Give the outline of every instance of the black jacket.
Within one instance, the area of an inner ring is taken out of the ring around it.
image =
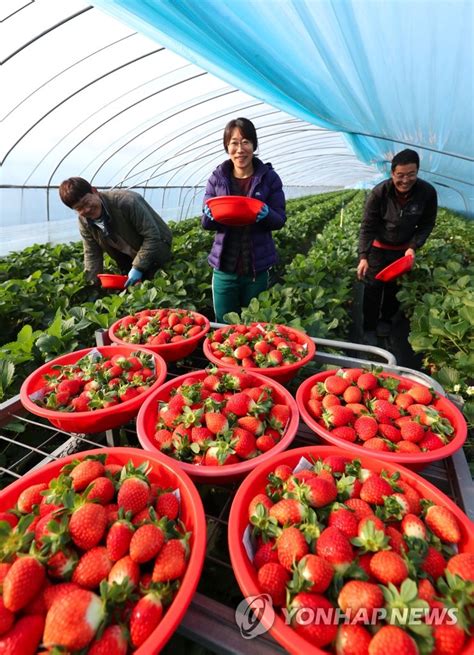
[[[407,244],[407,248],[419,249],[425,242],[434,227],[437,213],[437,193],[432,185],[422,180],[418,179],[412,188],[406,204],[402,207],[398,202],[392,180],[388,179],[374,187],[367,200],[363,219],[361,225],[359,239],[359,259],[367,258],[367,254],[374,240],[395,246]]]

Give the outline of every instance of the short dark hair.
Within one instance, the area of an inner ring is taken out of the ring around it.
[[[241,117],[239,117],[228,122],[224,129],[223,142],[225,151],[228,152],[228,146],[231,139],[233,130],[237,128],[245,138],[252,142],[254,152],[258,147],[258,142],[256,130],[254,124],[248,119]]]
[[[82,198],[89,193],[93,193],[93,189],[90,183],[86,180],[80,177],[72,177],[63,181],[59,187],[59,194],[63,203],[70,208],[72,208],[79,203]]]
[[[393,158],[391,164],[391,171],[393,172],[398,165],[416,164],[418,170],[419,169],[420,161],[419,154],[415,151],[410,149],[406,149],[397,153]]]

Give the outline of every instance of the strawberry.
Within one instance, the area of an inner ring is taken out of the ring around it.
[[[59,579],[60,580],[69,580],[77,564],[79,557],[75,550],[71,548],[63,548],[50,557],[47,562],[47,572],[50,577]]]
[[[354,428],[359,439],[366,441],[372,438],[377,434],[379,427],[377,422],[374,417],[370,416],[359,416],[354,423]]]
[[[337,625],[335,621],[312,621],[308,622],[302,620],[306,616],[306,612],[295,611],[292,615],[292,627],[298,634],[306,639],[311,643],[312,647],[319,648],[326,646],[332,642],[336,636],[337,632]],[[314,612],[315,616],[326,615],[335,610],[330,601],[321,595],[305,592],[300,592],[292,600],[289,606],[288,610],[309,610]],[[301,617],[301,621],[297,620]]]
[[[216,435],[227,430],[229,426],[228,421],[226,416],[218,412],[206,412],[203,416],[204,421],[207,427],[213,435]]]
[[[336,655],[368,655],[368,649],[372,636],[368,630],[360,625],[344,624],[345,625],[340,625],[336,639],[335,645],[336,649]]]
[[[130,543],[134,530],[133,525],[127,519],[119,519],[112,524],[108,531],[106,538],[106,546],[108,554],[111,560],[116,561],[120,559],[128,553]]]
[[[363,517],[375,515],[369,503],[359,498],[350,498],[343,503],[351,510],[353,511],[357,520],[360,521]]]
[[[290,418],[290,407],[286,405],[277,403],[270,409],[269,416],[269,422],[272,427],[280,432],[284,430]]]
[[[140,566],[127,555],[115,562],[112,567],[108,575],[108,582],[111,584],[121,585],[127,577],[129,584],[134,588],[138,586],[140,579]]]
[[[356,403],[360,403],[362,398],[362,393],[360,388],[356,385],[352,385],[347,387],[343,394],[343,399],[347,404]]]
[[[42,492],[49,486],[45,483],[41,483],[32,485],[22,491],[18,497],[16,507],[19,512],[27,514],[32,513],[34,505],[40,505],[43,498]]]
[[[252,350],[249,346],[244,344],[244,345],[239,346],[233,351],[233,355],[236,359],[240,359],[241,360],[251,356],[252,354]]]
[[[430,430],[427,430],[424,435],[424,436],[418,443],[421,450],[426,451],[430,451],[437,450],[441,448],[445,445],[445,442],[441,436],[434,433]]]
[[[368,440],[363,443],[363,447],[367,448],[367,449],[379,451],[390,452],[391,448],[389,443],[384,439],[377,437],[375,437]]]
[[[372,474],[363,484],[360,493],[360,498],[370,504],[383,505],[385,496],[390,496],[392,493],[392,487],[387,481],[376,474]]]
[[[101,581],[109,575],[113,564],[108,555],[106,547],[101,546],[97,546],[84,553],[80,559],[72,575],[72,582],[83,588],[92,589],[99,587]]]
[[[158,626],[161,620],[163,613],[163,609],[162,598],[167,594],[151,588],[136,604],[133,609],[130,619],[130,635],[133,646],[137,648],[143,644]]]
[[[408,394],[414,399],[416,403],[424,405],[429,405],[434,397],[428,388],[422,385],[415,385],[407,390],[407,395]]]
[[[258,417],[252,416],[246,416],[238,418],[237,422],[238,426],[245,429],[249,431],[257,437],[263,434],[265,430],[265,424]]]
[[[274,447],[276,442],[273,437],[269,434],[265,433],[256,438],[256,446],[258,450],[262,452],[266,452],[270,450]]]
[[[438,537],[442,540],[449,543],[459,543],[462,535],[460,527],[457,518],[447,507],[433,505],[427,508],[425,518],[425,522],[428,528]]]
[[[278,555],[273,541],[271,541],[262,544],[257,550],[253,559],[253,564],[254,568],[258,571],[263,565],[272,562],[278,562]]]
[[[4,602],[2,597],[0,595],[0,635],[2,635],[10,630],[13,625],[15,621],[15,614],[10,610],[5,607]]]
[[[3,582],[3,601],[6,608],[12,612],[16,612],[24,607],[39,593],[43,586],[45,581],[46,575],[44,567],[36,558],[27,555],[16,559],[8,570]]]
[[[298,591],[309,591],[313,593],[324,593],[329,586],[332,580],[334,572],[333,566],[326,560],[318,555],[308,554],[299,561],[294,580],[294,584],[298,586]]]
[[[330,512],[328,519],[328,527],[336,527],[350,539],[358,535],[358,522],[353,512],[343,508]]]
[[[327,393],[338,395],[342,395],[348,387],[350,383],[349,381],[341,376],[337,375],[330,375],[325,379],[324,383],[324,387]]]
[[[173,444],[173,433],[167,429],[163,428],[156,430],[153,436],[154,441],[160,450],[168,450],[172,448]]]
[[[248,459],[257,455],[256,437],[250,432],[242,428],[234,428],[232,432],[232,439],[231,444],[236,454],[243,459]]]
[[[393,551],[401,555],[406,552],[407,552],[408,548],[402,534],[396,529],[392,526],[386,526],[386,534],[388,538],[388,544]]]
[[[458,553],[449,559],[446,569],[453,575],[457,575],[464,580],[474,582],[474,553],[466,553]]]
[[[421,566],[421,570],[430,575],[432,579],[436,582],[444,573],[446,566],[446,562],[442,554],[438,550],[431,546],[429,546],[425,557]]]
[[[183,576],[186,570],[186,548],[182,541],[178,539],[170,539],[162,547],[154,565],[152,576],[153,582],[166,582],[180,578]]]
[[[400,428],[400,432],[403,439],[414,443],[418,443],[423,439],[425,435],[425,431],[422,425],[415,421],[410,420],[403,423]]]
[[[457,655],[461,652],[465,642],[466,636],[463,629],[454,624],[442,624],[433,626],[434,648],[433,655]]]
[[[383,584],[391,583],[395,585],[401,584],[408,576],[408,568],[404,560],[399,554],[391,551],[378,551],[373,556],[370,562],[370,570],[372,574],[377,580]]]
[[[365,372],[358,376],[356,383],[359,388],[364,391],[369,391],[376,388],[378,385],[378,381],[375,375],[369,372]]]
[[[423,578],[418,581],[418,596],[421,600],[425,600],[426,602],[431,603],[435,598],[436,594],[436,590],[430,581],[426,578]]]
[[[272,501],[268,497],[265,493],[260,493],[253,497],[249,504],[248,512],[249,522],[251,522],[253,516],[255,516],[258,505],[262,505],[268,511],[273,505]]]
[[[11,629],[0,636],[0,652],[4,655],[35,655],[39,646],[43,632],[44,621],[44,617],[39,615],[28,615],[19,618],[15,623]]]
[[[396,444],[396,451],[398,452],[413,453],[420,452],[420,448],[416,443],[404,440],[403,440]]]
[[[266,362],[268,367],[280,366],[283,360],[283,355],[281,351],[282,350],[277,350],[275,349],[268,352]]]
[[[302,557],[308,553],[308,545],[302,532],[297,527],[288,527],[283,529],[276,543],[279,562],[288,570],[291,571],[294,564],[298,562]]]
[[[389,424],[378,424],[378,432],[384,439],[388,439],[393,443],[398,443],[402,438],[400,430],[394,426]]]
[[[163,532],[159,526],[153,523],[149,523],[139,527],[133,535],[130,544],[130,558],[139,564],[144,563],[156,557],[163,545],[165,537]]]
[[[418,516],[421,512],[421,502],[420,504],[421,497],[419,493],[409,484],[403,480],[398,479],[396,484],[400,488],[403,493],[409,504],[409,512]]]
[[[123,627],[114,624],[107,627],[99,638],[93,641],[88,650],[86,655],[109,655],[112,653],[115,655],[126,655],[128,650],[128,645],[126,633]]]
[[[398,407],[404,410],[407,410],[409,406],[415,402],[414,397],[409,394],[405,392],[399,392],[395,397],[394,401],[397,406]]]
[[[413,537],[421,539],[426,540],[426,529],[424,524],[422,520],[417,516],[413,514],[407,514],[402,518],[401,529],[403,534],[407,537]]]
[[[73,591],[80,589],[77,584],[70,582],[64,582],[57,584],[51,585],[45,588],[43,592],[43,596],[45,604],[47,611],[51,608],[52,604],[58,599],[66,596]]]
[[[103,506],[95,503],[87,503],[82,505],[72,513],[69,523],[69,532],[74,543],[83,550],[87,550],[97,545],[101,540],[105,533],[107,525],[107,513]]]
[[[117,496],[117,501],[119,508],[123,508],[124,512],[131,512],[132,516],[138,513],[148,505],[150,500],[150,487],[148,481],[141,477],[131,476],[133,477],[127,477],[121,482]]]
[[[382,550],[386,548],[388,544],[388,539],[385,533],[385,525],[379,518],[374,515],[364,517],[358,522],[357,529],[357,536],[351,539],[351,543],[361,549],[361,552],[374,552]]]
[[[327,428],[346,426],[354,419],[354,415],[353,411],[346,406],[338,405],[333,405],[325,409],[323,413],[323,420]]]
[[[54,602],[47,614],[43,638],[44,646],[49,647],[60,646],[67,650],[79,650],[86,647],[91,642],[104,618],[104,609],[101,599],[91,591],[79,589]]]
[[[323,406],[321,401],[317,399],[311,398],[307,401],[307,407],[310,414],[315,418],[321,418],[323,410]]]
[[[350,426],[339,426],[341,427],[334,428],[330,434],[350,443],[352,443],[356,441],[357,436],[356,432],[354,428]]]
[[[245,416],[250,413],[256,404],[248,394],[244,392],[236,393],[227,400],[226,407],[226,412],[234,414],[239,417]]]
[[[91,484],[87,494],[87,498],[90,502],[94,500],[105,506],[111,502],[115,495],[115,488],[113,482],[108,477],[100,476],[95,479]]]
[[[347,614],[350,619],[354,620],[354,616],[361,610],[365,610],[369,612],[376,609],[384,607],[385,603],[382,591],[378,585],[372,583],[359,580],[351,580],[345,583],[340,592],[337,601],[340,608]]]
[[[300,523],[305,517],[306,513],[306,509],[305,505],[295,499],[282,499],[270,507],[269,512],[270,517],[275,518],[280,525],[291,525]]]
[[[300,487],[305,500],[311,507],[320,508],[330,504],[336,500],[337,496],[337,488],[334,482],[328,480],[321,477],[307,479],[306,482]]]
[[[179,511],[179,501],[175,494],[171,492],[166,492],[159,495],[156,501],[155,508],[156,513],[160,517],[166,516],[170,520],[174,520],[178,517]]]
[[[95,479],[104,475],[105,471],[103,463],[96,459],[85,459],[76,464],[72,470],[70,470],[69,475],[72,480],[72,487],[77,492],[83,491]]]
[[[400,417],[400,412],[398,408],[393,404],[386,400],[375,400],[370,403],[371,408],[376,419],[379,423],[386,424],[390,424],[392,420],[394,420]]]
[[[396,653],[399,655],[419,655],[419,651],[415,642],[412,638],[406,631],[399,627],[394,625],[384,625],[375,635],[372,639],[369,645],[368,655],[387,655],[387,653]]]
[[[343,573],[350,565],[353,559],[353,549],[346,535],[338,529],[334,527],[328,527],[322,531],[316,543],[316,553],[330,562],[338,573]]]
[[[277,562],[270,562],[263,565],[258,571],[258,582],[261,590],[265,593],[269,594],[275,606],[284,606],[286,603],[286,586],[290,579],[290,574],[286,568],[281,564]]]

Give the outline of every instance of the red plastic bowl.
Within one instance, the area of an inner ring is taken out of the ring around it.
[[[414,257],[411,255],[405,255],[392,263],[379,272],[374,278],[383,282],[387,282],[392,280],[411,270],[413,266],[414,262]]]
[[[173,462],[156,457],[139,449],[118,447],[92,450],[73,454],[39,468],[24,476],[10,485],[0,492],[0,511],[4,511],[14,506],[21,492],[31,485],[49,481],[58,475],[61,468],[72,461],[88,455],[103,453],[107,454],[107,463],[124,465],[131,460],[135,466],[147,461],[152,468],[151,479],[162,487],[176,489],[180,491],[180,517],[188,531],[192,532],[190,540],[190,556],[187,569],[178,592],[159,625],[141,647],[134,651],[135,655],[156,655],[164,646],[179,625],[188,607],[197,588],[203,565],[206,546],[206,522],[201,499],[194,485],[187,475]]]
[[[127,275],[107,274],[98,274],[97,276],[101,283],[102,287],[106,288],[117,289],[124,289],[125,282],[127,281],[128,277]]]
[[[275,454],[288,448],[296,435],[299,423],[299,414],[295,400],[287,390],[278,383],[258,374],[253,374],[258,381],[272,387],[278,394],[278,401],[289,406],[291,411],[290,420],[284,434],[278,443],[270,450],[254,458],[234,464],[220,466],[196,465],[179,461],[161,452],[154,443],[153,436],[155,429],[158,402],[169,400],[171,390],[181,385],[184,379],[192,378],[197,382],[205,378],[209,373],[205,370],[199,370],[176,378],[166,383],[147,398],[140,410],[137,419],[137,434],[140,444],[144,449],[153,453],[158,453],[167,460],[171,460],[181,467],[194,481],[204,483],[227,484],[242,478],[260,463],[266,461]]]
[[[269,368],[247,367],[243,371],[264,375],[282,384],[288,382],[295,376],[299,369],[313,359],[316,351],[316,347],[314,342],[309,336],[302,332],[291,327],[285,326],[285,328],[293,334],[299,343],[306,344],[307,348],[307,355],[298,361],[285,366],[277,366]],[[241,366],[232,367],[228,364],[222,363],[213,353],[210,346],[209,336],[204,340],[203,351],[208,360],[220,368],[235,368],[242,370]],[[267,323],[261,323],[262,327]]]
[[[220,196],[206,200],[206,203],[211,210],[214,220],[222,224],[236,227],[255,223],[257,215],[264,205],[263,202],[255,198],[243,196],[236,196],[231,195],[227,196]]]
[[[191,354],[197,347],[201,340],[210,329],[210,322],[205,316],[194,312],[190,312],[195,315],[202,317],[205,322],[203,326],[202,331],[197,334],[182,341],[174,343],[167,343],[158,345],[138,344],[133,344],[135,350],[144,348],[158,354],[167,362],[172,362],[183,358]],[[129,342],[124,341],[115,335],[115,330],[117,329],[120,322],[124,317],[123,317],[111,325],[108,331],[109,338],[113,343],[130,346]],[[183,309],[178,309],[173,311],[183,311]],[[151,310],[155,312],[159,310]]]
[[[431,462],[446,458],[462,447],[467,435],[467,426],[463,415],[453,403],[445,397],[437,396],[437,407],[449,419],[455,430],[452,440],[443,447],[433,451],[414,453],[405,453],[378,451],[371,451],[380,461],[402,464],[414,470],[421,470]],[[368,449],[356,444],[348,442],[334,435],[315,420],[306,408],[312,386],[318,382],[322,382],[329,376],[334,374],[334,369],[313,375],[304,381],[297,390],[296,399],[303,420],[313,431],[326,441],[345,450],[354,456],[360,457],[368,454]],[[377,373],[383,377],[391,377],[403,382],[403,389],[409,389],[418,383],[403,377],[390,373]]]
[[[128,344],[121,346],[115,345],[83,349],[59,357],[43,365],[27,377],[20,388],[20,399],[25,409],[34,414],[47,419],[54,426],[67,432],[80,433],[94,433],[117,427],[127,422],[136,415],[145,398],[161,385],[167,374],[166,363],[159,355],[146,349],[141,349],[154,357],[156,380],[147,391],[132,399],[111,407],[85,412],[64,412],[51,410],[37,405],[29,398],[33,393],[44,386],[44,376],[53,373],[53,366],[73,364],[91,351],[96,350],[105,356],[123,355],[127,356],[139,349]]]
[[[243,535],[248,525],[248,506],[254,496],[265,491],[267,476],[277,465],[286,464],[294,468],[302,457],[314,459],[343,454],[340,449],[333,446],[316,446],[299,448],[273,456],[249,474],[239,487],[232,503],[229,519],[228,540],[232,566],[240,588],[244,597],[259,596],[262,592],[258,585],[257,574],[248,557],[242,542]],[[397,472],[424,497],[449,508],[458,519],[462,532],[462,540],[459,546],[459,552],[474,552],[474,525],[456,505],[433,485],[415,473],[397,464],[389,464],[366,456],[366,452],[358,458],[364,467],[379,473],[383,468],[390,474]],[[290,653],[296,655],[328,655],[328,651],[313,646],[299,635],[277,614],[272,624],[265,622],[266,618],[272,619],[272,612],[265,612],[262,622],[270,631],[272,636]]]

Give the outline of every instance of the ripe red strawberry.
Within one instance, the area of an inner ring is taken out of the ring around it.
[[[309,547],[302,532],[297,528],[291,526],[283,529],[276,542],[277,548],[277,552],[279,561],[287,570],[291,571],[294,564],[298,562],[302,557],[308,553]]]
[[[273,506],[273,503],[267,495],[263,493],[260,493],[253,497],[249,504],[248,513],[249,522],[252,522],[252,517],[256,515],[256,512],[258,505],[262,504],[265,509],[268,510]]]
[[[119,585],[123,583],[126,577],[132,586],[133,587],[137,587],[140,581],[140,566],[127,555],[122,558],[113,564],[108,576],[108,582],[111,584],[115,583]]]
[[[274,447],[276,442],[272,435],[265,433],[256,438],[256,444],[257,450],[262,452],[266,452],[270,450]]]
[[[381,583],[386,584],[390,582],[395,585],[401,584],[408,576],[408,568],[405,562],[399,554],[391,551],[378,551],[373,556],[370,562],[370,570],[373,576]]]
[[[370,655],[387,655],[387,653],[396,653],[399,655],[419,655],[419,651],[415,642],[412,638],[406,631],[399,627],[394,625],[385,625],[375,634],[370,643],[368,653]]]
[[[407,410],[409,406],[415,402],[414,398],[409,394],[405,392],[399,392],[395,397],[394,401],[397,406],[398,407],[404,410]]]
[[[331,434],[347,442],[352,443],[356,441],[357,436],[356,432],[354,428],[350,426],[341,426],[333,429]]]
[[[413,537],[421,539],[426,540],[426,529],[424,524],[422,520],[417,516],[409,513],[404,516],[401,525],[401,529],[403,534],[407,537]]]
[[[113,482],[108,477],[100,476],[93,481],[87,494],[87,499],[91,501],[95,500],[101,504],[106,505],[111,502],[115,495],[115,488]]]
[[[352,410],[346,406],[340,405],[332,405],[323,412],[323,420],[327,428],[346,426],[354,420],[355,416]]]
[[[252,354],[252,350],[248,345],[244,344],[244,345],[239,346],[233,351],[233,355],[236,359],[240,359],[241,360],[250,357]]]
[[[328,519],[328,526],[337,528],[342,532],[350,539],[357,536],[358,532],[358,522],[353,512],[342,508],[330,512]]]
[[[402,438],[400,430],[394,426],[389,424],[379,424],[378,429],[379,434],[384,438],[389,440],[393,443],[397,443],[401,441]]]
[[[250,413],[256,404],[248,394],[244,392],[239,392],[227,399],[226,408],[226,413],[232,413],[239,417],[245,416]]]
[[[450,558],[446,567],[449,572],[454,575],[457,575],[464,580],[474,582],[474,553],[470,553],[466,552],[457,554]]]
[[[278,556],[274,541],[269,541],[261,545],[256,552],[252,562],[254,567],[257,571],[265,564],[272,562],[278,562]]]
[[[273,604],[278,607],[286,605],[286,586],[291,577],[290,574],[284,566],[277,562],[270,562],[263,565],[258,571],[258,580],[260,588],[263,592],[268,593],[272,599]]]
[[[155,508],[156,513],[160,517],[166,516],[169,520],[174,520],[178,517],[179,511],[179,501],[175,494],[171,492],[166,492],[159,495],[156,501]]]
[[[22,513],[28,514],[32,512],[34,505],[40,505],[43,499],[41,492],[48,488],[47,483],[41,483],[32,485],[22,491],[18,497],[16,509]]]
[[[15,614],[10,610],[6,608],[4,604],[3,597],[0,596],[0,635],[2,635],[10,630],[13,625],[15,621]]]
[[[115,655],[126,655],[128,650],[128,644],[126,634],[123,627],[115,624],[114,624],[107,627],[99,638],[93,642],[87,652],[87,655],[109,655],[112,653]]]
[[[163,613],[162,594],[152,589],[135,604],[130,619],[130,635],[133,646],[137,648],[143,644],[157,627],[161,620]]]
[[[419,446],[416,443],[404,440],[403,440],[396,444],[396,450],[397,452],[412,453],[420,452],[421,450]]]
[[[343,573],[350,565],[353,559],[353,549],[346,535],[335,527],[328,527],[322,531],[316,543],[316,553],[330,562],[338,573]]]
[[[342,587],[338,597],[338,605],[353,621],[356,614],[362,609],[371,612],[372,610],[384,607],[385,603],[382,591],[378,585],[372,583],[359,580],[351,580]]]
[[[155,431],[153,438],[156,444],[160,450],[168,450],[172,448],[173,444],[173,434],[170,430],[162,428]]]
[[[79,557],[75,550],[71,548],[63,548],[50,557],[47,562],[47,572],[50,577],[59,579],[60,580],[69,580],[77,564]]]
[[[0,636],[0,652],[4,655],[35,655],[40,644],[43,631],[44,621],[44,617],[39,615],[28,615],[19,618],[15,623],[11,629]]]
[[[43,597],[46,609],[48,611],[56,600],[65,596],[80,588],[77,584],[70,582],[65,582],[57,584],[51,585],[45,588],[43,592]]]
[[[363,443],[363,447],[368,448],[366,449],[386,452],[390,452],[391,448],[388,442],[384,439],[377,437],[375,437],[368,440]]]
[[[307,406],[308,410],[313,417],[315,418],[319,418],[322,416],[323,408],[322,402],[319,400],[314,398],[310,398],[307,402]]]
[[[284,430],[290,418],[290,410],[289,406],[282,404],[277,403],[270,409],[269,416],[269,420],[271,427],[278,430],[280,433]]]
[[[283,361],[283,355],[281,351],[282,350],[275,349],[270,351],[267,355],[267,366],[270,367],[279,366]]]
[[[8,570],[3,582],[3,599],[5,607],[12,612],[16,612],[25,607],[40,591],[44,584],[46,575],[44,567],[36,558],[27,555],[16,559]]]
[[[370,416],[359,416],[354,423],[354,428],[358,437],[363,441],[366,441],[372,438],[374,438],[378,431],[379,426],[377,422],[374,417]]]
[[[326,560],[318,555],[308,554],[299,561],[297,572],[297,580],[301,581],[301,590],[308,591],[315,593],[324,593],[329,586],[332,580],[334,572],[333,566]]]
[[[392,526],[386,526],[386,534],[388,538],[388,544],[393,551],[401,555],[406,552],[407,552],[408,548],[403,536],[397,529]]]
[[[406,391],[414,399],[416,403],[424,405],[429,405],[433,398],[432,394],[428,388],[422,385],[415,385]]]
[[[206,426],[210,431],[214,435],[225,431],[229,428],[227,417],[219,412],[206,412],[203,416]]]
[[[348,404],[355,403],[360,403],[362,398],[362,393],[360,388],[354,384],[355,385],[348,386],[344,392],[343,397],[344,401]]]
[[[265,424],[258,417],[252,416],[246,416],[238,418],[237,422],[238,426],[245,429],[249,431],[256,436],[259,436],[263,434],[265,430]]]
[[[186,570],[186,548],[182,541],[178,539],[170,539],[162,547],[155,562],[152,577],[153,582],[166,582],[180,578],[183,576]]]
[[[359,388],[364,391],[369,391],[376,388],[378,385],[378,381],[375,375],[369,372],[365,372],[358,376],[356,383]]]
[[[360,521],[363,517],[368,516],[372,516],[374,513],[369,503],[359,498],[350,498],[343,503],[353,511],[357,520]]]
[[[370,504],[383,505],[385,496],[390,496],[392,493],[392,487],[385,479],[376,474],[372,474],[363,484],[360,493],[360,498]]]
[[[433,626],[434,648],[433,655],[458,655],[462,651],[466,638],[465,632],[460,626],[453,624],[444,624],[436,625]]]
[[[132,560],[140,564],[148,561],[154,558],[158,554],[162,547],[165,539],[164,533],[159,526],[153,523],[148,523],[139,527],[133,535],[130,544],[130,556]]]
[[[232,434],[232,439],[231,444],[236,454],[243,459],[248,459],[258,454],[257,453],[256,438],[250,431],[238,427],[233,429]]]
[[[131,539],[133,535],[134,529],[133,525],[127,519],[119,519],[113,523],[108,532],[106,538],[106,546],[108,555],[112,561],[117,561],[126,555],[129,549]]]
[[[340,369],[342,372],[343,377],[353,383],[357,382],[357,381],[361,374],[365,373],[364,372],[361,368],[350,368],[348,369]]]
[[[447,507],[432,505],[427,509],[425,517],[425,522],[428,528],[438,537],[442,540],[449,543],[459,543],[462,535],[460,527],[457,518]]]
[[[384,387],[376,387],[375,389],[371,391],[372,397],[376,399],[392,401],[393,397],[389,389]]]
[[[429,546],[427,553],[423,562],[421,566],[421,570],[430,575],[432,579],[436,582],[438,578],[442,576],[446,567],[446,562],[442,554],[432,546]]]
[[[291,525],[300,523],[304,518],[306,514],[306,510],[305,505],[295,499],[282,499],[270,507],[269,511],[269,515],[277,520],[280,525]]]
[[[430,430],[427,430],[424,435],[423,439],[418,442],[418,446],[424,451],[430,451],[437,450],[441,448],[446,444],[442,436],[436,434]]]
[[[423,578],[418,581],[418,597],[422,600],[424,600],[430,603],[433,601],[437,593],[435,588],[427,578]]]
[[[368,630],[360,625],[344,624],[345,625],[340,625],[336,639],[335,645],[337,655],[368,655],[368,649],[372,636],[368,631]]]
[[[330,375],[325,379],[324,383],[324,387],[327,393],[338,395],[342,395],[348,387],[350,383],[349,381],[341,376],[337,375]]]
[[[106,548],[102,546],[97,546],[89,550],[82,555],[72,575],[72,582],[86,589],[94,589],[98,587],[103,579],[107,578],[112,568],[113,563],[109,557]]]
[[[330,504],[336,500],[337,496],[337,488],[334,482],[328,480],[322,477],[313,478],[307,479],[301,488],[306,501],[311,507],[320,508]]]
[[[410,420],[403,423],[400,428],[400,432],[403,439],[414,443],[418,443],[423,439],[425,435],[425,431],[422,425],[415,421]]]
[[[150,487],[148,482],[144,479],[140,477],[126,477],[121,483],[117,496],[117,501],[119,508],[123,508],[124,512],[131,512],[132,516],[136,514],[146,507],[150,501]]]
[[[66,650],[74,651],[84,648],[91,642],[104,618],[104,609],[101,599],[91,591],[79,589],[54,602],[47,614],[43,638],[43,642],[46,647],[62,646]]]
[[[400,417],[400,412],[397,406],[386,400],[375,400],[371,403],[371,407],[375,417],[378,422],[384,424],[390,424],[392,420],[394,420]]]
[[[402,491],[405,497],[408,501],[410,509],[410,513],[417,515],[421,514],[421,497],[419,493],[408,483],[401,479],[398,479],[396,484]]]
[[[320,648],[328,645],[335,639],[337,632],[337,625],[336,621],[331,621],[330,617],[328,621],[319,621],[303,622],[303,618],[307,613],[297,611],[292,614],[292,626],[295,631],[310,642],[313,647]],[[288,610],[295,610],[304,609],[312,611],[317,616],[328,614],[334,612],[334,608],[330,601],[321,595],[305,592],[300,592],[292,600]]]
[[[94,459],[85,459],[74,466],[74,468],[69,473],[70,478],[71,476],[73,489],[77,492],[82,491],[96,478],[104,475],[105,469],[101,461]]]
[[[74,543],[80,548],[84,550],[88,550],[98,544],[104,535],[107,525],[107,513],[103,506],[95,503],[86,503],[73,512],[70,518],[69,527],[69,532]]]

